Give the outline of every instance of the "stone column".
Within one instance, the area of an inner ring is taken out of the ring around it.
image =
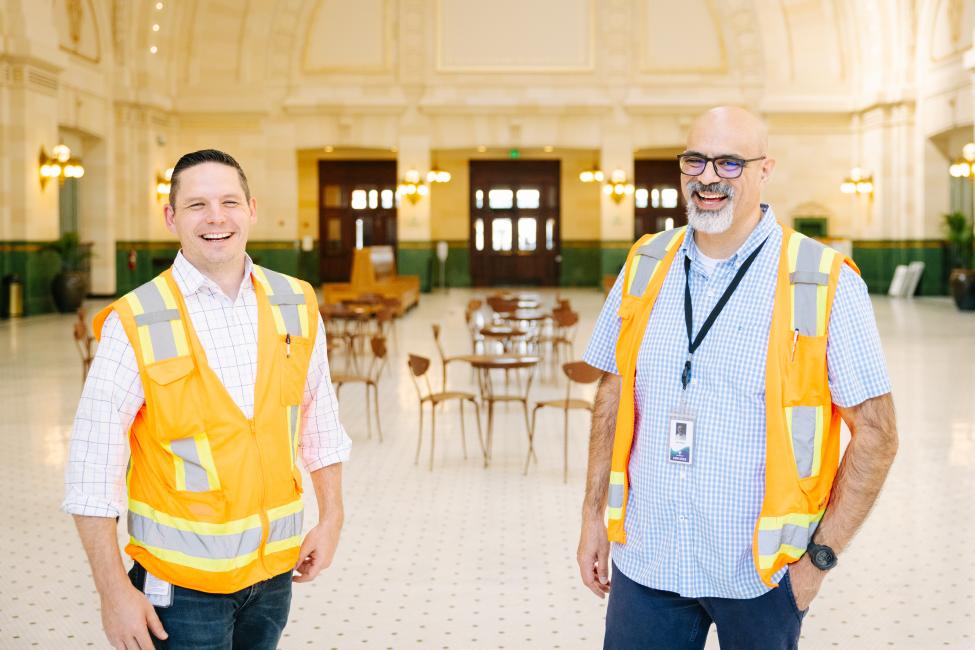
[[[632,194],[625,197],[618,203],[611,197],[602,192],[600,207],[601,275],[616,274],[625,260],[626,252],[633,240],[634,232],[634,200]],[[613,171],[619,169],[625,173],[627,181],[632,183],[634,179],[634,162],[631,130],[627,123],[618,122],[604,127],[600,153],[600,166],[606,177],[604,182],[609,182]]]
[[[429,192],[414,203],[404,196],[399,201],[397,224],[398,254],[397,258],[398,274],[419,275],[422,289],[426,292],[430,288],[433,254],[433,247],[431,229],[431,200]],[[399,136],[397,162],[397,181],[402,181],[410,170],[419,171],[420,179],[425,182],[425,176],[430,167],[430,141],[428,135],[417,132],[404,132]]]

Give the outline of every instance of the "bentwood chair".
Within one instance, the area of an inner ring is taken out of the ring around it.
[[[87,324],[86,311],[84,308],[79,308],[77,312],[78,317],[74,325],[73,333],[75,342],[81,358],[83,371],[82,376],[82,383],[86,380],[89,371],[94,358],[95,340],[90,331]]]
[[[525,465],[524,472],[527,476],[530,462],[534,454],[534,441],[536,429],[536,421],[538,410],[547,407],[557,408],[563,410],[564,426],[563,432],[564,444],[564,453],[563,480],[567,483],[569,410],[582,409],[587,410],[592,414],[594,407],[593,403],[582,399],[574,399],[571,395],[573,383],[580,384],[591,384],[599,379],[603,375],[602,371],[589,365],[583,361],[566,362],[562,367],[563,371],[568,379],[565,399],[546,400],[538,402],[533,409],[531,427],[529,431],[529,450]]]
[[[381,336],[374,336],[370,341],[373,356],[365,375],[349,374],[338,374],[332,375],[332,381],[335,386],[336,398],[338,398],[339,391],[344,384],[359,383],[365,385],[366,400],[365,404],[368,438],[371,438],[370,394],[372,394],[372,403],[376,418],[379,441],[383,442],[383,437],[380,422],[380,414],[378,392],[378,382],[386,364],[387,352],[385,338]]]
[[[436,323],[432,325],[433,336],[442,365],[442,388],[446,391],[447,381],[447,369],[449,364],[455,362],[469,362],[469,355],[446,355],[440,338],[441,330],[441,326]]]
[[[485,459],[485,467],[487,462],[482,432],[480,424],[480,416],[479,407],[474,394],[466,392],[454,391],[434,392],[427,374],[430,364],[430,359],[410,353],[408,363],[411,377],[419,399],[419,425],[415,464],[419,461],[423,435],[423,414],[425,404],[429,403],[431,407],[431,432],[429,470],[433,470],[436,426],[436,416],[437,406],[456,399],[460,407],[460,416],[462,445],[465,461],[467,458],[466,435],[464,424],[464,402],[470,402],[474,407],[480,446]],[[421,390],[420,381],[421,377],[425,384],[426,394]]]

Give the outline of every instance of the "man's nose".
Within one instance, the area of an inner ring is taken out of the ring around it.
[[[698,180],[702,183],[706,185],[713,183],[721,182],[721,177],[717,174],[715,161],[708,161],[703,172],[699,175]]]
[[[208,205],[206,217],[206,221],[209,223],[219,223],[225,221],[225,216],[221,208],[221,204],[218,202]]]

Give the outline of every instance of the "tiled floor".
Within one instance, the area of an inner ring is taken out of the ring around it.
[[[299,585],[282,648],[599,648],[605,607],[579,584],[575,560],[588,424],[581,414],[572,424],[569,484],[562,484],[560,415],[539,416],[538,466],[522,477],[526,440],[521,412],[503,408],[496,429],[493,466],[482,469],[472,425],[467,428],[470,459],[463,460],[455,406],[439,419],[435,470],[426,470],[426,445],[420,466],[413,466],[418,408],[405,363],[407,351],[436,357],[429,323],[444,323],[447,353],[468,352],[462,309],[472,290],[423,295],[420,306],[400,321],[381,391],[385,443],[366,439],[361,390],[350,386],[343,390],[342,418],[355,444],[345,475],[347,523],[334,566],[311,585]],[[960,314],[946,298],[899,302],[878,298],[875,303],[895,390],[902,441],[900,454],[875,512],[822,591],[805,622],[803,649],[975,648],[975,566],[971,554],[975,518],[975,314]],[[4,524],[0,529],[0,648],[107,647],[99,627],[98,600],[70,518],[58,512],[70,426],[80,389],[80,365],[70,337],[70,317],[45,316],[0,324],[0,482]],[[583,317],[575,351],[580,356],[602,299],[597,291],[577,290],[566,293]],[[547,380],[533,387],[533,399],[560,396],[565,385]],[[468,371],[451,371],[458,388],[471,379]],[[713,632],[707,648],[718,648]]]

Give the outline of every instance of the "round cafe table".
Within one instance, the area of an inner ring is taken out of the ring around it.
[[[506,354],[502,355],[470,355],[465,358],[477,372],[482,403],[487,405],[487,429],[485,451],[485,466],[491,459],[493,436],[493,421],[494,403],[499,402],[518,402],[522,404],[525,418],[526,433],[530,442],[531,435],[528,408],[529,394],[534,372],[541,358],[534,355],[519,355]],[[506,371],[528,369],[528,374],[523,393],[500,393],[495,391],[491,375],[491,370],[502,370]]]
[[[505,352],[510,352],[511,346],[514,339],[526,336],[528,334],[527,330],[517,328],[506,325],[491,325],[481,328],[480,333],[487,339],[495,340],[500,342]]]

